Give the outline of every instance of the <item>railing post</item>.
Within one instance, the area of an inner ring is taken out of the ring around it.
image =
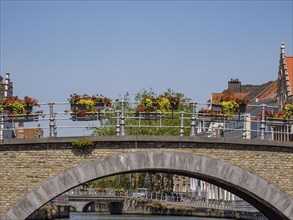
[[[191,123],[191,127],[190,136],[195,136],[196,132],[196,121],[195,112],[196,104],[198,103],[194,102],[191,102],[192,108],[192,112]]]
[[[56,137],[57,135],[55,120],[54,110],[53,109],[53,105],[56,103],[51,102],[47,103],[49,104],[50,112],[50,119],[49,117],[50,124],[49,122],[50,132],[49,137]]]
[[[179,131],[180,135],[180,136],[184,136],[184,112],[183,111],[179,112],[181,113],[181,119],[180,132]]]
[[[124,108],[125,100],[122,100],[120,101],[121,105],[121,110],[120,125],[120,136],[125,136],[125,123]]]
[[[116,136],[120,136],[120,113],[117,109],[117,111],[115,111],[116,117]]]
[[[260,133],[260,139],[263,140],[265,139],[265,110],[267,105],[263,104],[261,105],[262,109],[262,116],[261,120]]]
[[[159,114],[159,126],[162,127],[162,120],[163,116],[161,111]]]
[[[4,139],[4,111],[2,111],[0,121],[0,140]]]
[[[242,135],[242,139],[246,139],[246,130],[247,132],[246,127],[246,116],[247,118],[246,114],[243,114],[243,124]]]

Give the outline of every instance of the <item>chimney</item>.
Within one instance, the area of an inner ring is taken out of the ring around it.
[[[228,90],[229,90],[234,93],[237,92],[241,92],[241,81],[240,81],[237,79],[230,79],[232,80],[228,81]]]
[[[10,73],[6,73],[5,79],[4,90],[4,98],[8,98],[10,94],[9,88],[10,82]]]

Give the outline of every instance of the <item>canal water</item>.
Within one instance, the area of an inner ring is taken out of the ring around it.
[[[108,215],[104,214],[102,215],[98,213],[71,213],[69,219],[72,220],[219,220],[219,218],[215,219],[216,218],[209,218],[193,217],[173,216],[165,216],[145,215]],[[65,220],[69,220],[67,219],[62,219]],[[226,219],[222,219],[220,220],[224,220]]]

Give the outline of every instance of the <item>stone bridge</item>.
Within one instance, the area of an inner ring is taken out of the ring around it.
[[[293,150],[292,143],[260,140],[226,139],[190,137],[144,136],[123,136],[118,137],[90,137],[94,143],[93,148],[80,152],[71,144],[82,137],[51,138],[12,140],[5,140],[0,143],[0,213],[2,220],[7,219],[17,220],[26,218],[48,201],[68,190],[88,181],[112,175],[132,172],[149,171],[158,171],[184,175],[204,180],[228,190],[247,201],[257,208],[270,219],[293,219]]]
[[[88,196],[73,195],[69,195],[68,198],[69,205],[73,207],[78,212],[86,212],[88,208],[87,205],[89,205],[92,203],[105,204],[106,207],[102,210],[98,210],[101,211],[105,211],[110,213],[109,206],[112,203],[123,203],[125,200],[125,198],[116,196],[114,197],[106,197],[96,196],[92,196],[86,195]],[[100,208],[103,208],[101,205],[100,206]]]

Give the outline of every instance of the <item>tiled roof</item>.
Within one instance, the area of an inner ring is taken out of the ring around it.
[[[259,102],[268,99],[275,99],[277,94],[277,81],[269,81],[269,82],[259,85],[253,85],[249,84],[245,85],[241,85],[241,92],[235,93],[237,92],[232,92],[228,89],[225,90],[221,93],[212,93],[212,103],[219,99],[223,96],[226,97],[232,96],[237,97],[241,99],[244,98],[248,98],[251,102],[255,102],[257,98]]]
[[[293,95],[293,56],[286,56],[286,61],[288,72],[289,81],[290,85],[290,94]]]
[[[251,100],[251,102],[255,101],[256,98],[260,98],[266,91],[269,91],[269,94],[266,94],[267,98],[271,98],[275,97],[276,95],[276,91],[272,90],[271,92],[270,88],[272,88],[276,83],[276,81],[269,81],[269,82],[262,84],[252,89],[250,93],[247,96],[247,98]],[[266,99],[265,97],[262,97],[260,101]]]

